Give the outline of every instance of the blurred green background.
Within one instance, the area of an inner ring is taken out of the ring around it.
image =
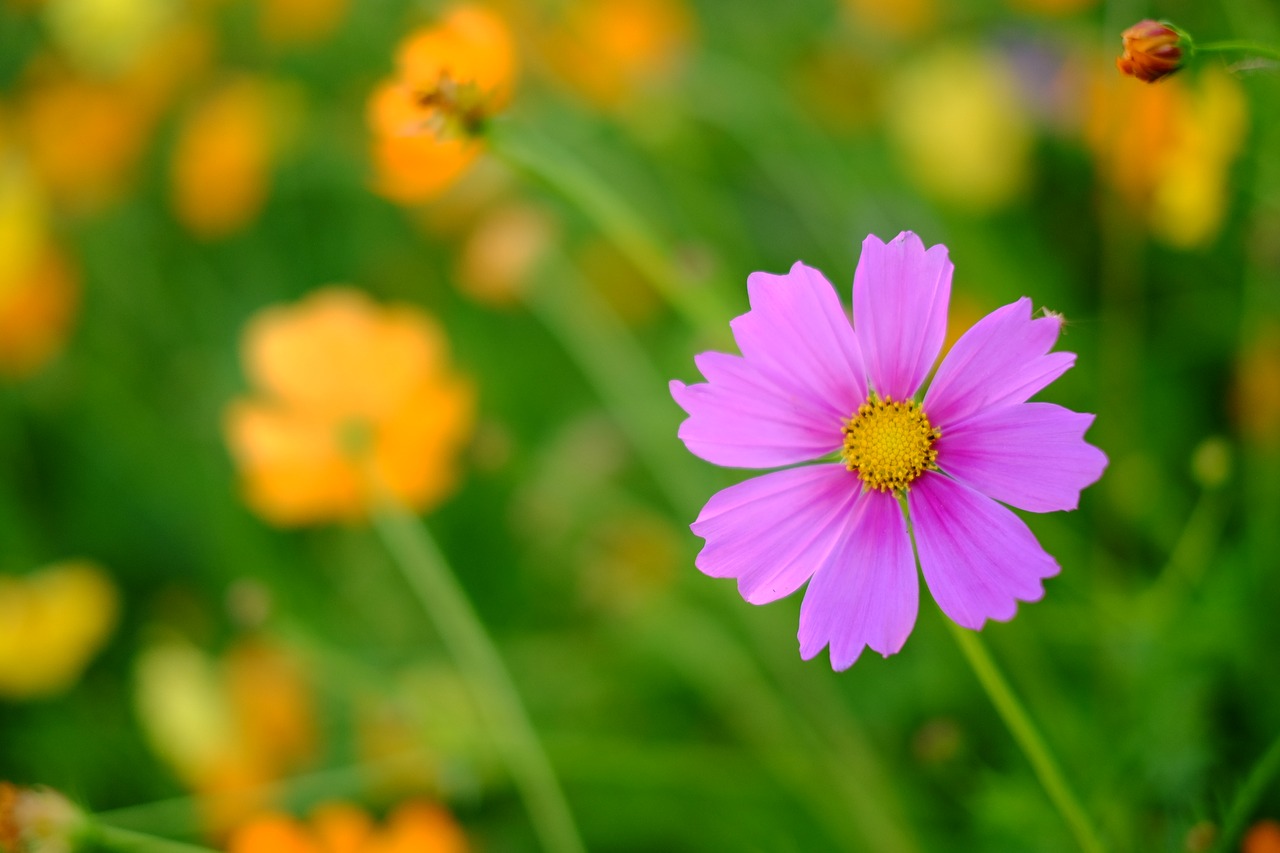
[[[338,282],[436,317],[478,400],[456,490],[424,517],[509,664],[591,851],[1072,850],[1073,840],[925,596],[906,649],[887,661],[868,651],[847,673],[799,659],[795,635],[800,596],[758,609],[692,566],[700,542],[686,528],[711,493],[743,478],[687,454],[665,381],[696,378],[693,354],[730,345],[727,321],[746,310],[746,275],[814,264],[848,297],[861,239],[908,229],[949,248],[956,270],[950,323],[957,331],[1022,294],[1068,318],[1059,347],[1079,353],[1078,366],[1039,397],[1099,416],[1088,436],[1112,462],[1077,512],[1028,519],[1063,569],[1042,600],[982,632],[1113,850],[1240,849],[1239,832],[1280,812],[1280,76],[1274,63],[1215,56],[1153,86],[1118,75],[1119,32],[1143,16],[1167,17],[1202,40],[1247,38],[1280,45],[1280,8],[1259,0],[1146,4],[1081,0],[800,0],[774,5],[712,0],[573,0],[494,4],[518,45],[515,88],[476,161],[433,197],[399,205],[375,192],[366,103],[407,35],[447,11],[434,3],[250,0],[3,0],[0,5],[0,661],[0,779],[52,786],[118,826],[220,846],[229,828],[269,803],[297,812],[339,797],[382,811],[424,792],[449,806],[477,850],[536,850],[528,819],[431,624],[367,523],[278,529],[246,508],[222,431],[227,404],[251,391],[240,357],[242,331],[254,314]],[[20,585],[64,560],[89,560],[110,587],[35,614]],[[208,118],[208,105],[227,91],[250,92],[247,116]],[[297,740],[259,761],[262,731]],[[57,683],[24,689],[24,667]],[[221,766],[229,743],[244,752],[242,765]]]

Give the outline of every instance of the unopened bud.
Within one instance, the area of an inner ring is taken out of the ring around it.
[[[1178,29],[1166,23],[1148,19],[1139,22],[1124,31],[1122,35],[1124,52],[1116,61],[1117,67],[1123,74],[1134,77],[1145,82],[1153,82],[1177,71],[1182,67],[1190,50],[1190,39]]]

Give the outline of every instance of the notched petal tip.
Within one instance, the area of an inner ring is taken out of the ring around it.
[[[871,386],[881,396],[903,399],[916,394],[935,362],[945,340],[946,320],[954,268],[944,244],[938,244],[927,250],[919,237],[912,232],[903,231],[887,245],[871,234],[865,239],[854,277],[854,322]]]
[[[674,379],[669,381],[668,388],[673,400],[688,414],[690,406],[686,405],[688,385],[680,380]]]

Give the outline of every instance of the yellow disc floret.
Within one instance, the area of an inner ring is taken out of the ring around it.
[[[880,399],[873,394],[843,426],[843,447],[841,455],[850,471],[856,471],[868,489],[876,489],[882,492],[903,491],[926,470],[937,470],[934,445],[941,432],[934,428],[916,401],[895,401],[890,397]]]

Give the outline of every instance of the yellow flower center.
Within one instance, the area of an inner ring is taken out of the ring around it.
[[[866,487],[884,492],[903,491],[926,470],[937,470],[934,445],[941,432],[934,428],[916,401],[894,401],[890,398],[880,399],[872,395],[843,426],[843,447],[841,455],[850,471],[856,471]]]

